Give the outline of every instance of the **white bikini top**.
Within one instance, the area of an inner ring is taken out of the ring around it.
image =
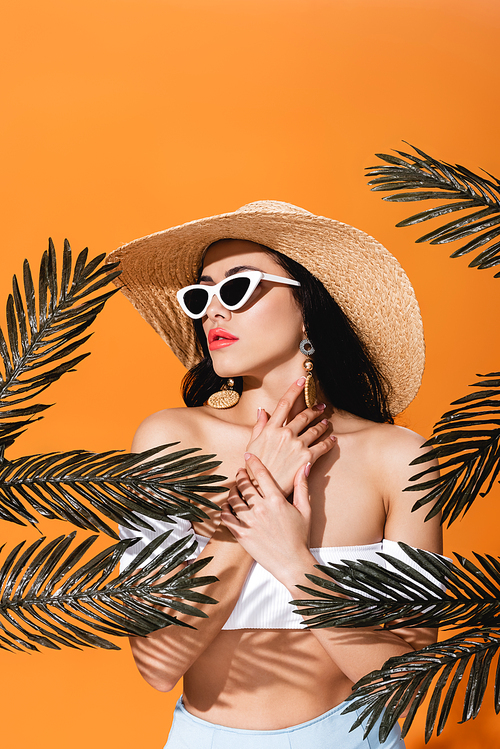
[[[301,629],[306,625],[302,615],[294,613],[294,608],[290,603],[290,594],[286,587],[259,564],[254,562],[244,584],[238,600],[231,614],[222,629],[227,630],[250,629]],[[140,536],[140,540],[126,551],[121,561],[121,571],[125,568],[145,546],[159,534],[172,529],[167,541],[156,550],[156,555],[182,537],[189,536],[197,542],[197,550],[188,561],[193,561],[208,543],[210,538],[196,534],[190,522],[181,518],[167,522],[147,518],[147,522],[156,528],[153,532],[143,529],[137,531],[119,526],[121,540]],[[311,552],[318,562],[325,565],[329,562],[340,563],[344,560],[368,560],[376,563],[383,568],[390,568],[389,564],[377,552],[386,552],[402,560],[410,566],[423,572],[404,552],[396,542],[384,539],[378,543],[356,546],[311,548]],[[308,581],[304,577],[304,585],[309,585]]]

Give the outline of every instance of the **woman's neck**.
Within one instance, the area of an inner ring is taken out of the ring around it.
[[[239,423],[253,425],[257,418],[257,410],[262,407],[270,416],[274,411],[278,402],[285,394],[293,383],[305,376],[306,372],[299,367],[293,366],[281,370],[275,369],[262,377],[254,376],[243,377],[243,391],[238,404],[235,409]],[[306,408],[303,390],[293,403],[289,416],[289,420]]]

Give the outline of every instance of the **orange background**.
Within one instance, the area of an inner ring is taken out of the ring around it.
[[[500,5],[492,0],[198,0],[23,0],[2,4],[1,44],[2,114],[0,120],[3,178],[0,186],[3,209],[1,298],[6,298],[13,272],[20,273],[24,256],[36,266],[50,234],[60,251],[66,235],[76,252],[88,244],[91,255],[106,252],[138,236],[264,198],[284,200],[352,224],[376,236],[401,260],[414,284],[422,309],[427,337],[427,365],[422,389],[401,422],[426,435],[451,401],[465,394],[477,374],[499,369],[495,293],[499,287],[491,272],[467,269],[467,259],[449,261],[449,249],[413,245],[419,229],[395,230],[395,223],[421,207],[385,204],[367,188],[362,168],[377,162],[373,154],[401,147],[404,138],[439,158],[500,174],[498,150],[498,44]],[[157,693],[139,678],[124,640],[124,651],[45,652],[32,655],[2,653],[2,745],[19,749],[105,747],[161,749],[166,737],[175,696]],[[124,299],[114,297],[95,325],[90,358],[50,390],[48,401],[58,404],[17,443],[10,456],[70,448],[127,449],[137,424],[150,412],[181,403],[178,388],[183,368]],[[464,521],[457,523],[446,533],[446,551],[499,553],[497,485],[487,499],[479,499]],[[490,690],[478,720],[458,727],[458,704],[443,735],[429,744],[444,749],[500,746]],[[2,525],[2,537],[9,547],[22,538],[35,539],[36,531]],[[406,742],[411,749],[423,746],[421,721]],[[52,536],[68,530],[63,523],[44,524],[44,532]]]

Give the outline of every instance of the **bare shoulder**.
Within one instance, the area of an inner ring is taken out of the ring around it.
[[[377,477],[384,489],[383,493],[386,497],[397,495],[412,483],[410,479],[424,468],[437,467],[437,461],[427,461],[423,464],[412,465],[413,461],[426,453],[429,449],[424,446],[426,439],[410,429],[396,425],[388,424],[374,424],[366,430],[367,450],[370,457],[370,462]]]
[[[139,426],[134,436],[132,447],[132,452],[141,452],[160,445],[178,442],[190,445],[199,435],[203,416],[199,413],[200,409],[182,407],[180,408],[164,409],[148,416]]]
[[[371,448],[377,455],[378,460],[383,461],[384,465],[394,467],[398,464],[402,463],[407,466],[416,458],[424,453],[427,449],[423,447],[426,440],[419,434],[407,428],[392,424],[382,424],[372,423],[370,428],[366,430],[366,437],[369,442]]]
[[[353,417],[351,423],[345,422],[346,432],[338,435],[340,449],[342,450],[342,440],[348,438],[356,460],[369,472],[384,498],[398,494],[410,484],[410,478],[421,470],[420,465],[411,465],[414,460],[424,454],[427,450],[424,437],[407,428],[396,425],[384,423],[377,423]],[[424,464],[425,468],[438,465],[436,461],[430,461]]]
[[[382,500],[386,516],[384,532],[384,537],[391,540],[402,540],[411,545],[441,553],[441,535],[440,518],[437,513],[431,520],[423,522],[432,505],[428,504],[413,512],[414,504],[425,495],[425,491],[416,488],[417,483],[410,480],[423,469],[432,468],[426,479],[434,478],[437,474],[433,469],[438,466],[434,460],[411,466],[413,461],[428,450],[423,446],[426,440],[422,436],[407,428],[392,424],[371,422],[347,414],[339,423],[338,440],[341,455],[344,439],[346,444],[345,452],[351,451],[355,471],[362,469],[369,478],[372,486],[376,489],[376,496]]]
[[[421,449],[426,439],[408,428],[392,424],[374,422],[348,414],[334,422],[334,432],[339,440],[339,444],[347,438],[355,446],[356,450],[363,459],[380,466],[389,467],[401,463],[407,465],[427,448]]]
[[[420,435],[407,428],[386,424],[378,424],[373,431],[373,438],[377,445],[378,459],[378,478],[387,511],[385,537],[394,540],[404,540],[412,545],[442,553],[442,542],[440,520],[440,515],[435,515],[431,521],[424,522],[425,517],[431,509],[431,504],[424,505],[417,511],[412,510],[416,501],[425,495],[425,491],[417,490],[409,491],[410,487],[416,487],[416,483],[410,479],[422,470],[435,468],[436,473],[432,472],[425,476],[427,480],[437,475],[438,463],[434,460],[415,465],[410,464],[429,449],[422,447],[426,440]]]

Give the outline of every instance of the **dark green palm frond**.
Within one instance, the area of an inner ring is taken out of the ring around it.
[[[425,476],[435,471],[434,467],[430,467],[410,478],[417,484],[407,487],[404,491],[424,491],[428,492],[414,505],[413,511],[428,503],[434,503],[425,520],[442,511],[442,522],[448,519],[448,525],[467,512],[478,495],[484,497],[490,490],[500,471],[500,371],[478,376],[486,378],[472,386],[482,388],[452,403],[456,408],[445,413],[434,427],[433,435],[425,444],[430,450],[413,460],[411,465],[418,465],[437,458],[443,460],[440,465],[441,475],[427,481],[421,481]]]
[[[23,551],[24,541],[7,555],[0,568],[0,649],[35,652],[39,645],[59,650],[61,646],[76,648],[87,647],[119,649],[116,644],[100,636],[96,632],[117,636],[134,635],[143,636],[168,625],[190,626],[178,620],[173,613],[166,613],[158,607],[167,606],[174,611],[200,617],[208,616],[192,604],[213,604],[217,601],[193,589],[218,581],[215,577],[194,577],[209,562],[210,558],[194,562],[170,577],[165,578],[195,550],[196,542],[188,544],[189,538],[181,539],[155,556],[154,552],[169,535],[170,531],[159,536],[146,547],[121,574],[112,577],[117,564],[128,547],[135,543],[135,539],[122,541],[102,551],[85,563],[84,556],[98,537],[89,537],[77,545],[73,543],[75,533],[46,542],[42,537]]]
[[[322,576],[305,575],[317,588],[296,586],[315,598],[291,601],[300,608],[297,612],[307,617],[308,628],[341,627],[363,627],[384,624],[388,630],[402,627],[436,627],[446,625],[451,628],[489,626],[500,626],[500,561],[492,556],[475,554],[478,565],[457,554],[458,565],[441,556],[400,543],[400,547],[419,569],[413,568],[397,557],[382,552],[378,554],[394,568],[385,568],[374,562],[365,560],[347,560],[342,564],[316,565]],[[396,620],[404,619],[404,625]],[[442,589],[445,582],[447,590]]]
[[[464,215],[420,237],[417,242],[429,242],[434,245],[447,243],[469,238],[461,247],[452,253],[451,257],[458,257],[471,252],[480,250],[478,254],[469,265],[482,270],[500,264],[500,181],[491,175],[491,179],[480,176],[460,165],[453,165],[437,160],[412,145],[417,155],[396,151],[399,156],[376,154],[390,166],[380,165],[368,168],[367,175],[374,178],[369,183],[374,191],[396,191],[395,195],[385,196],[384,200],[395,202],[405,202],[429,200],[444,200],[448,202],[436,208],[430,208],[398,223],[398,227],[408,226],[459,211],[467,211]]]
[[[87,262],[87,248],[80,253],[73,267],[70,245],[65,240],[60,283],[58,281],[56,255],[53,243],[49,239],[49,248],[42,257],[36,294],[29,262],[24,261],[23,278],[24,295],[21,291],[17,278],[13,277],[13,293],[8,297],[6,313],[7,325],[7,339],[0,328],[0,349],[4,372],[0,376],[0,442],[4,447],[12,444],[18,435],[49,406],[38,402],[28,406],[25,402],[39,396],[41,392],[84,359],[89,353],[73,356],[76,349],[88,340],[89,336],[82,334],[92,323],[107,301],[117,290],[115,289],[95,295],[121,273],[115,269],[117,264],[103,265],[104,253]]]
[[[157,454],[178,443],[169,443],[142,453],[130,454],[111,451],[104,453],[93,453],[79,450],[18,458],[0,465],[0,518],[21,524],[39,522],[34,512],[48,519],[64,519],[81,528],[102,531],[117,539],[117,533],[99,515],[130,528],[151,528],[146,517],[164,519],[169,516],[182,516],[191,520],[204,520],[207,516],[199,505],[218,510],[219,506],[204,497],[201,493],[219,493],[227,490],[217,483],[227,477],[205,474],[220,465],[220,461],[211,460],[215,455],[194,455],[199,448],[184,449],[161,455]]]
[[[483,700],[492,662],[500,647],[500,628],[485,628],[468,630],[442,642],[388,660],[381,669],[370,673],[355,684],[344,713],[360,710],[360,714],[352,728],[356,727],[367,718],[365,737],[384,713],[379,732],[380,741],[384,741],[402,714],[409,708],[402,730],[403,737],[407,734],[417,711],[428,692],[431,696],[426,718],[425,741],[429,740],[435,727],[438,735],[443,731],[458,687],[468,669],[468,676],[464,680],[466,684],[462,722],[475,718],[479,712]],[[495,711],[500,712],[500,668],[497,667],[495,689]]]

